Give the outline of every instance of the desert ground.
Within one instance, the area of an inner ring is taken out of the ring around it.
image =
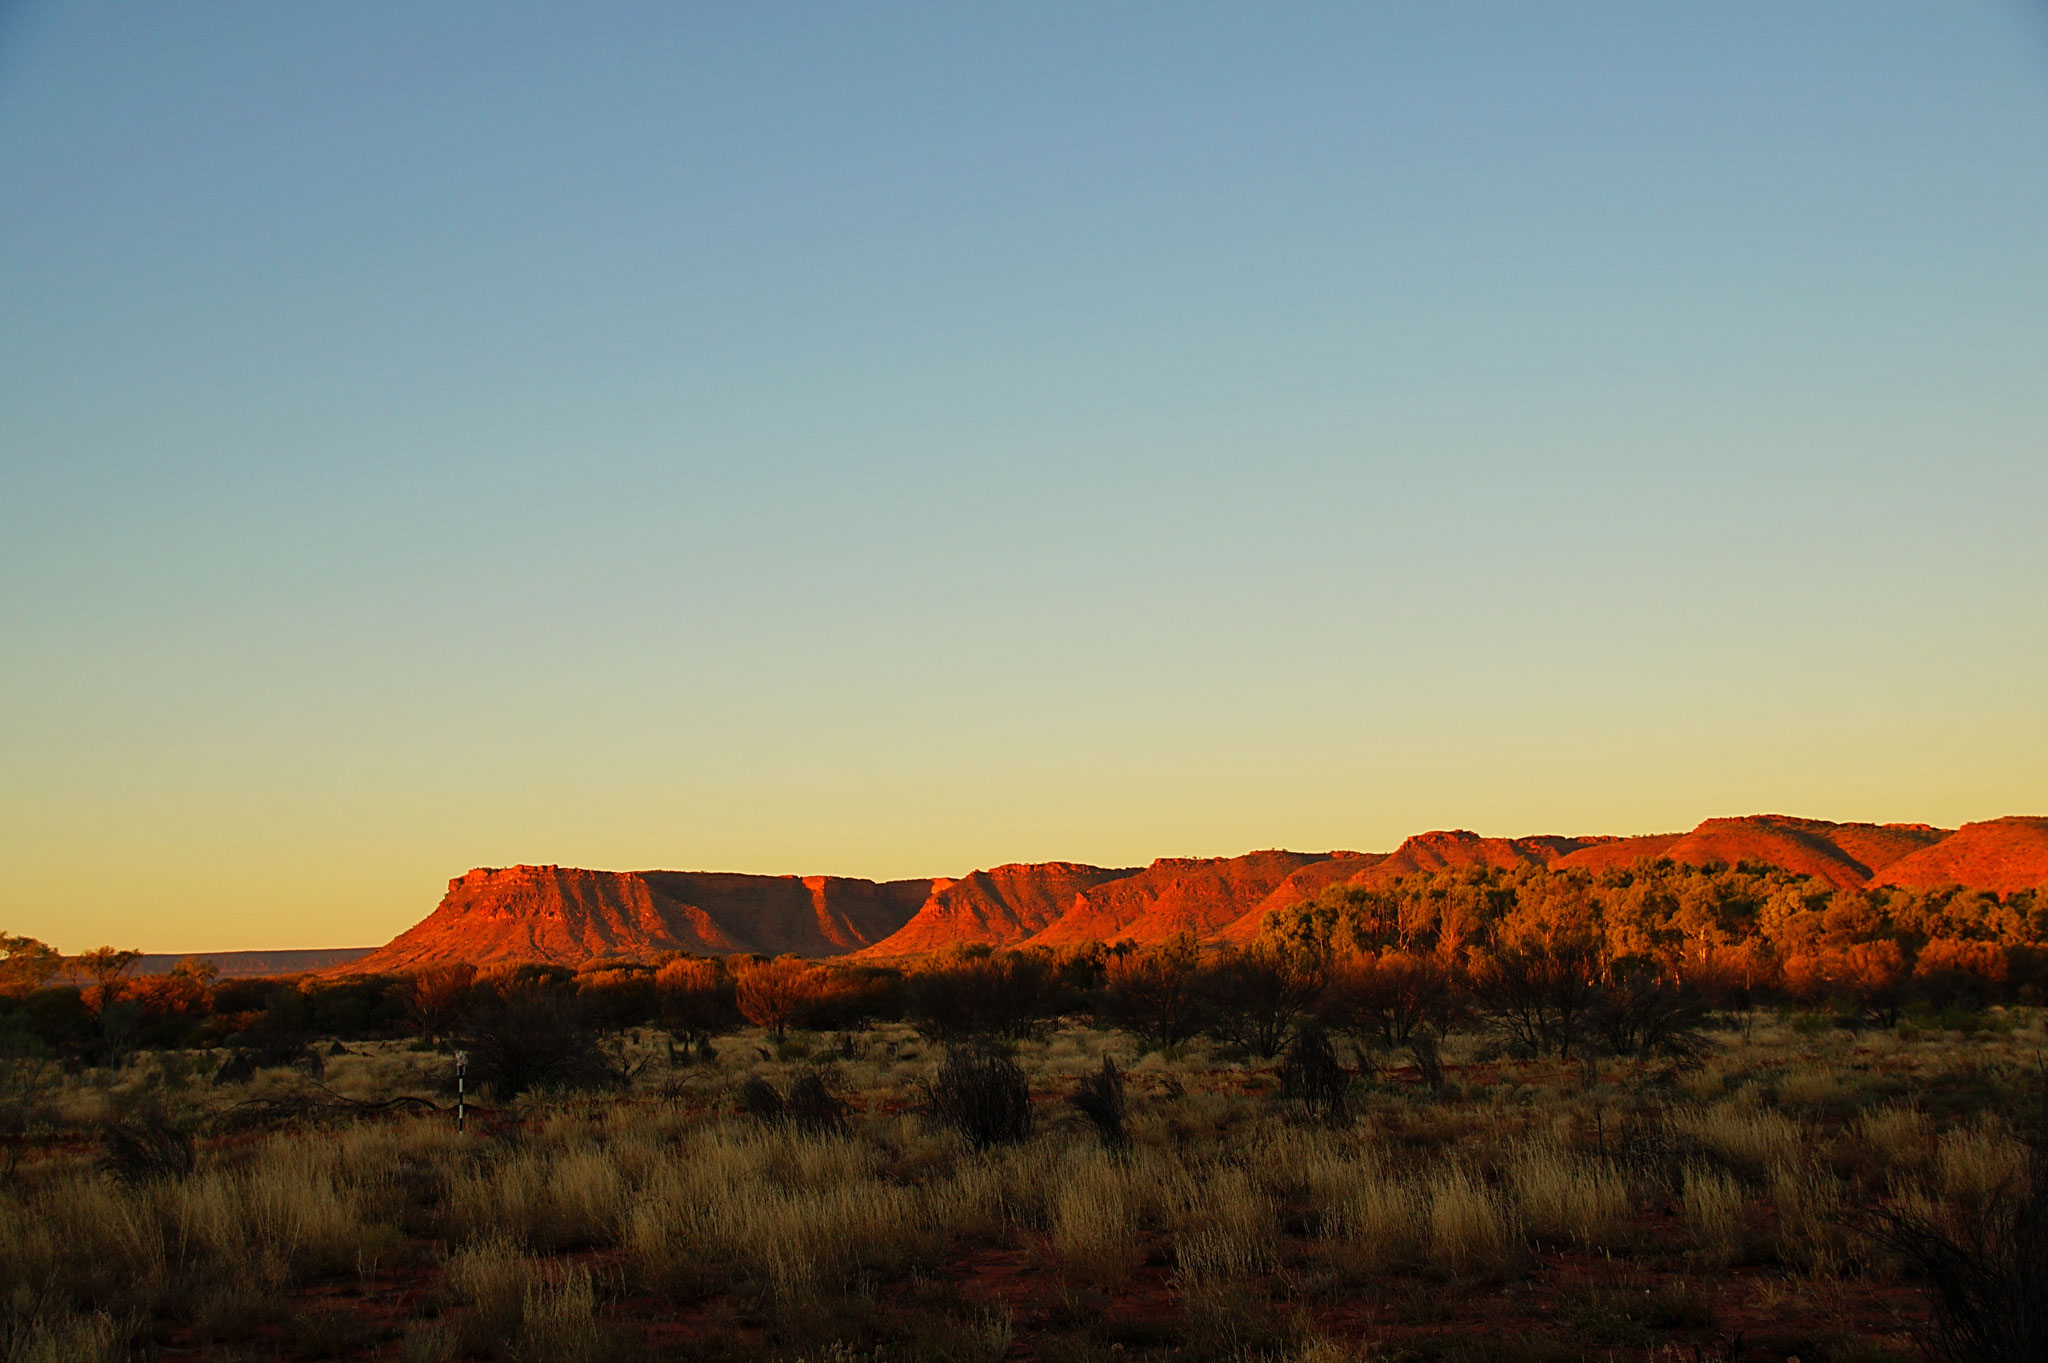
[[[741,1029],[698,1047],[645,1027],[612,1038],[623,1086],[595,1093],[534,1088],[507,1102],[470,1095],[457,1130],[451,1044],[426,1038],[315,1043],[318,1059],[215,1082],[227,1050],[142,1051],[116,1071],[16,1058],[7,1075],[16,1117],[0,1199],[0,1324],[9,1360],[172,1358],[995,1360],[1871,1360],[1917,1358],[1932,1319],[1927,1271],[1886,1227],[1886,1208],[1966,1242],[2024,1193],[2047,1022],[2040,1009],[2017,1006],[1876,1028],[1788,1008],[1715,1014],[1697,1060],[1514,1058],[1483,1030],[1446,1038],[1436,1068],[1340,1046],[1336,1085],[1205,1038],[1152,1047],[1129,1033],[1069,1019],[1017,1040],[944,1045],[901,1021],[833,1031]],[[1029,1107],[1004,1106],[1020,1070]]]

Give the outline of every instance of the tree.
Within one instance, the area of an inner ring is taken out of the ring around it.
[[[1599,965],[1590,943],[1559,941],[1496,947],[1475,953],[1471,974],[1473,992],[1482,1012],[1507,1035],[1515,1047],[1533,1054],[1553,1053],[1565,1060],[1580,1038],[1601,994]]]
[[[665,1025],[687,1042],[701,1046],[714,1036],[731,1028],[738,1019],[733,977],[717,959],[679,957],[662,965],[654,977],[659,1011]]]
[[[1391,951],[1375,955],[1355,955],[1333,965],[1321,1009],[1325,1026],[1352,1036],[1375,1049],[1390,1050],[1411,1045],[1419,1034],[1430,1031],[1439,1039],[1447,1032],[1461,1010],[1456,977],[1438,957]]]
[[[446,963],[422,967],[408,978],[406,989],[407,1014],[420,1035],[433,1042],[454,1026],[467,1000],[477,973],[476,966],[466,963]]]
[[[1133,1032],[1153,1046],[1169,1046],[1189,1038],[1201,1029],[1202,1001],[1198,983],[1200,964],[1199,949],[1192,935],[1184,933],[1152,949],[1133,949],[1112,955],[1108,961],[1102,1010],[1107,1021]]]
[[[768,1031],[778,1043],[783,1040],[789,1027],[801,1019],[806,1009],[822,991],[822,969],[795,956],[782,956],[744,969],[736,976],[735,991],[738,1009],[747,1021]]]
[[[0,997],[24,997],[38,989],[60,968],[62,961],[60,953],[35,938],[0,933]]]
[[[905,1012],[926,1036],[956,1040],[972,1037],[1000,1036],[1013,1038],[1028,1035],[1051,1011],[1058,985],[1051,956],[1038,951],[993,953],[985,949],[969,949],[930,963],[909,975],[904,984]]]
[[[142,959],[142,952],[102,946],[72,958],[68,964],[73,974],[85,977],[90,982],[82,992],[83,1001],[96,1016],[104,1018],[108,1007],[119,1000],[121,983]]]
[[[1270,939],[1245,950],[1229,952],[1203,973],[1201,982],[1209,1031],[1220,1039],[1268,1059],[1277,1055],[1297,1021],[1312,1009],[1322,994],[1328,977],[1321,956],[1304,949],[1290,949]]]

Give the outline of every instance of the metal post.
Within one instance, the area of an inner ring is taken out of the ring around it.
[[[456,1051],[455,1060],[457,1087],[457,1126],[459,1135],[464,1131],[466,1115],[465,1104],[466,1072],[468,1057],[466,1051]]]

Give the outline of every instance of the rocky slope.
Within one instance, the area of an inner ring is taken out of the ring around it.
[[[1107,868],[1064,862],[1007,864],[973,872],[957,881],[935,880],[932,893],[908,923],[889,936],[856,954],[866,957],[914,956],[962,944],[1009,945],[1025,939],[1052,923],[1073,906],[1078,896],[1102,884],[1137,874],[1141,868]]]
[[[1227,926],[1302,867],[1330,859],[1330,855],[1267,850],[1232,858],[1162,858],[1141,871],[1083,892],[1059,918],[1025,941],[1033,945],[1060,946],[1095,940],[1158,942],[1188,931],[1207,938]]]

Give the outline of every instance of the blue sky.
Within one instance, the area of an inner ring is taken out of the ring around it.
[[[1648,832],[1754,810],[1945,823],[2048,808],[2048,447],[2048,19],[2022,4],[1824,5],[770,7],[26,4],[0,10],[0,545],[0,925],[76,949],[106,940],[166,950],[376,942],[427,912],[446,876],[513,860],[909,876],[1049,856],[1114,863],[1269,846],[1385,848],[1412,830]]]

